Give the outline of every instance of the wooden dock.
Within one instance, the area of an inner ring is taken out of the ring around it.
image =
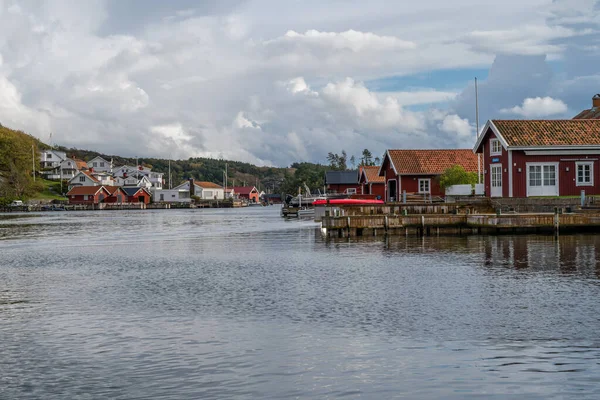
[[[325,215],[321,221],[323,234],[329,237],[345,237],[399,235],[441,235],[445,234],[454,235],[517,233],[550,233],[588,231],[600,231],[600,213],[594,214],[574,214],[541,213],[537,214],[509,214],[505,215],[489,214],[461,214],[457,215],[447,214],[411,215],[363,215],[335,216]]]

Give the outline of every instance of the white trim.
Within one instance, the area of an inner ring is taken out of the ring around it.
[[[579,161],[575,163],[575,172],[576,178],[575,176],[576,187],[586,187],[593,186],[594,184],[594,162],[592,161]],[[590,167],[590,181],[589,183],[581,182],[580,184],[579,180],[578,167],[581,165],[589,165]]]
[[[431,194],[431,178],[419,178],[418,181],[418,193],[423,194]],[[426,182],[424,181],[428,182],[428,191],[421,191],[421,182]]]
[[[478,150],[484,141],[484,138],[487,137],[487,132],[490,128],[495,135],[497,139],[499,139],[502,145],[506,149],[508,149],[508,144],[494,124],[492,120],[488,120],[485,125],[480,134],[473,149],[473,153],[478,153]]]
[[[390,164],[397,176],[398,174],[398,173],[389,153],[389,150],[386,150],[384,157],[379,168],[378,175],[381,176],[382,169],[385,161],[386,156],[390,161]]]
[[[490,156],[501,156],[502,154],[502,144],[499,139],[495,138],[489,140],[490,146]],[[494,145],[497,143],[500,149],[498,150],[500,151],[494,151]]]
[[[512,158],[512,150],[508,150],[508,176],[509,194],[509,198],[513,198],[513,170],[514,168]]]
[[[543,173],[543,166],[551,165],[555,166],[555,186],[557,190],[555,194],[545,196],[560,196],[559,173],[559,162],[526,162],[526,196],[530,198],[530,186],[529,181],[530,183],[529,176],[530,173],[529,168],[531,166],[542,166],[542,177],[541,175],[542,183],[542,187],[544,187],[543,182],[544,178]],[[543,196],[545,195],[540,195]]]
[[[489,165],[490,187],[490,197],[503,197],[503,187],[504,183],[503,176],[503,167],[501,163],[494,163]],[[493,176],[492,169],[494,168],[499,168],[500,170],[500,194],[495,196],[493,194],[494,187],[493,184]]]
[[[389,182],[395,181],[396,191],[396,197],[394,201],[396,202],[400,201],[398,199],[398,180],[396,179],[388,179],[386,183],[386,201],[391,201],[390,199],[389,190],[387,190],[389,187]]]
[[[549,155],[596,155],[600,154],[600,150],[588,149],[580,149],[578,145],[578,148],[570,148],[561,150],[560,151],[561,147],[555,147],[550,150],[548,147],[541,148],[538,150],[534,150],[530,148],[526,148],[530,150],[528,150],[512,147],[512,149],[517,150],[523,150],[526,155],[533,155],[531,156],[540,155],[540,156]],[[598,147],[594,146],[596,148]]]

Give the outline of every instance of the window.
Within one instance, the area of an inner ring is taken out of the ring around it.
[[[88,195],[84,195],[84,200],[88,200]]]
[[[213,194],[213,191],[204,191],[204,198],[208,199],[212,198]]]
[[[542,186],[542,166],[540,165],[531,165],[533,166],[529,166],[529,186],[535,187],[540,186]]]
[[[105,163],[104,162],[100,162],[100,167],[104,167],[105,165]]]
[[[356,188],[347,188],[346,191],[347,194],[356,194]]]
[[[419,193],[430,193],[431,191],[430,185],[431,179],[419,179]]]
[[[93,163],[93,167],[97,167],[98,165],[97,164],[99,163],[95,162]]]
[[[490,155],[501,155],[502,151],[502,148],[499,140],[497,139],[491,139],[490,142]]]
[[[85,176],[80,176],[79,179],[80,182],[85,182],[86,180]]]
[[[52,158],[52,154],[48,153],[47,156],[48,159],[51,159]]]
[[[545,165],[544,164],[543,169],[544,186],[555,186],[556,184],[556,169],[554,165]]]
[[[593,162],[577,162],[576,165],[576,186],[593,186]]]

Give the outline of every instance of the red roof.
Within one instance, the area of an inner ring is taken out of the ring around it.
[[[76,195],[94,195],[99,191],[103,190],[109,192],[102,186],[76,186],[71,189],[67,194],[67,196]]]
[[[83,170],[88,168],[88,166],[86,162],[82,160],[76,159],[74,159],[76,166],[78,170]]]
[[[212,182],[204,181],[194,181],[194,184],[202,188],[207,189],[222,189],[222,186],[219,185]]]
[[[548,146],[600,146],[600,119],[572,119],[570,120],[492,120],[488,122],[491,128],[498,133],[508,146],[515,147]]]
[[[366,177],[366,182],[369,183],[385,183],[385,177],[383,176],[379,176],[379,171],[380,167],[378,166],[361,166],[359,170],[362,175],[363,170]]]
[[[470,149],[432,149],[430,150],[388,150],[386,154],[386,158],[390,158],[393,166],[397,174],[402,175],[409,175],[414,174],[427,175],[425,174],[436,175],[441,174],[448,169],[456,165],[460,165],[468,172],[477,172],[478,168],[477,163],[477,155]]]
[[[117,191],[121,190],[122,192],[122,188],[119,186],[110,186],[104,185],[106,186],[103,186],[109,193],[112,197]]]
[[[99,183],[100,181],[95,177],[94,177],[90,171],[79,171],[84,174],[90,178],[95,182]]]
[[[245,195],[249,195],[252,191],[256,191],[257,193],[257,190],[255,186],[235,186],[231,188],[235,191],[233,192],[238,194]]]
[[[581,111],[578,115],[577,115],[572,119],[600,119],[600,94],[595,94],[592,99],[592,108]]]

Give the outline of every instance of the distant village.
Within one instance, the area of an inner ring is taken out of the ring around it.
[[[215,183],[190,179],[183,182],[174,187],[166,187],[165,174],[140,165],[132,166],[126,165],[114,166],[113,162],[98,156],[86,162],[75,158],[69,158],[65,152],[50,149],[42,151],[40,157],[40,173],[45,179],[52,180],[68,181],[66,194],[69,204],[79,205],[108,204],[124,204],[139,203],[148,204],[152,202],[170,204],[185,204],[197,200],[237,200],[247,203],[257,203],[269,196],[252,186],[242,186],[224,187]]]
[[[478,195],[492,198],[578,196],[583,190],[588,195],[600,195],[600,187],[597,183],[600,176],[600,93],[592,98],[592,107],[583,111],[571,120],[488,120],[471,149],[434,149],[428,150],[390,149],[386,151],[379,166],[362,166],[352,171],[330,171],[326,173],[324,190],[329,193],[336,193],[380,199],[389,202],[406,202],[411,195],[430,202],[448,195]],[[47,149],[41,155],[41,172],[45,178],[52,180],[68,180],[68,191],[66,195],[70,204],[127,203],[189,203],[195,200],[217,200],[238,199],[250,203],[281,203],[281,196],[262,193],[253,186],[224,187],[216,183],[189,179],[173,187],[165,187],[164,174],[143,166],[114,166],[111,161],[98,157],[85,161],[67,157],[66,153]],[[465,192],[451,192],[440,186],[439,178],[446,170],[458,165],[467,172],[476,173],[480,180],[472,191],[470,185]]]

